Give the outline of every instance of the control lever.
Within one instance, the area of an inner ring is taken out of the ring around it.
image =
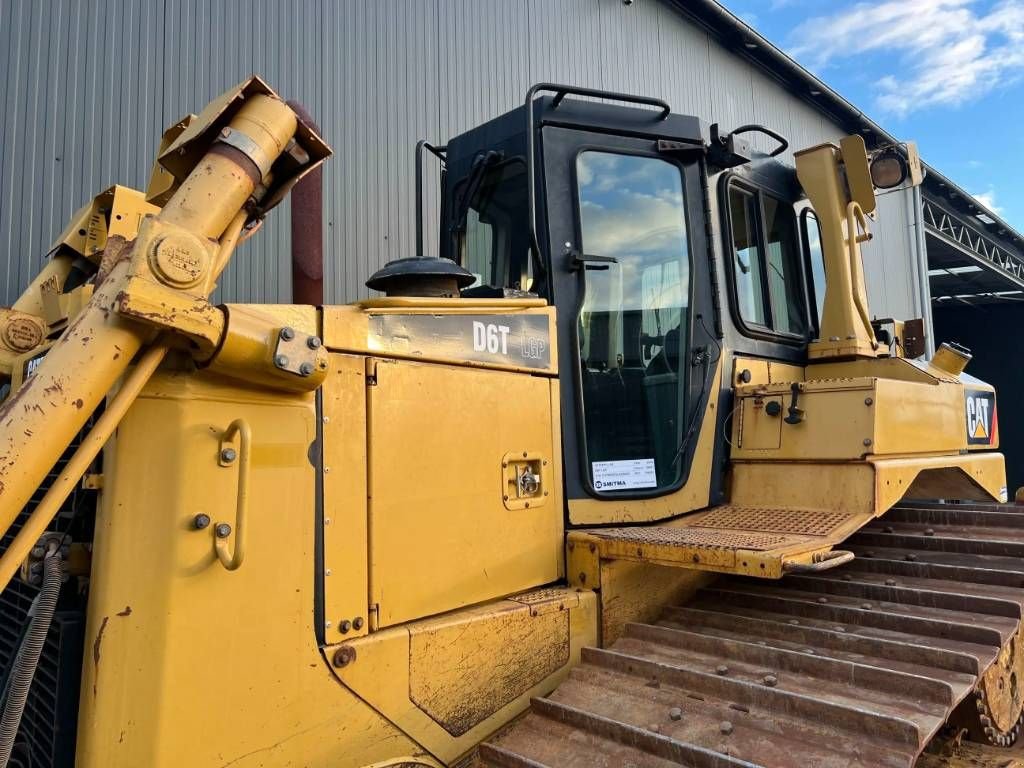
[[[788,424],[794,425],[800,423],[804,420],[804,410],[798,406],[798,400],[800,392],[800,385],[794,382],[791,386],[792,399],[788,410],[788,414],[783,420]]]

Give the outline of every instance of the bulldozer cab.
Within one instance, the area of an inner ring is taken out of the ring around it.
[[[722,463],[724,417],[717,401],[729,398],[731,357],[740,353],[798,363],[817,324],[811,262],[816,233],[801,241],[796,207],[802,197],[793,169],[774,161],[752,160],[749,145],[717,142],[718,129],[694,117],[675,114],[657,99],[544,85],[532,88],[524,105],[449,141],[445,153],[440,253],[471,271],[476,279],[462,297],[496,297],[535,293],[557,306],[565,489],[571,522],[586,524],[669,517],[722,500]],[[577,99],[571,95],[601,96],[627,102],[629,106]]]

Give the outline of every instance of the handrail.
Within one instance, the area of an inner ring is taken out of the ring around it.
[[[226,467],[234,464],[237,458],[238,468],[238,476],[234,530],[230,524],[221,522],[214,526],[215,551],[220,562],[228,571],[237,570],[245,560],[245,536],[250,474],[252,433],[251,428],[244,419],[235,419],[221,437],[221,448],[219,456],[220,465]],[[229,447],[237,434],[239,441],[239,448],[236,455],[233,448]]]

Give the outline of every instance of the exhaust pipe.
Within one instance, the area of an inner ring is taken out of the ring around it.
[[[290,193],[291,227],[292,303],[321,306],[324,302],[323,289],[323,221],[322,203],[323,195],[322,168],[318,166],[296,183]],[[287,104],[298,115],[301,120],[319,134],[319,128],[303,105],[291,99]]]

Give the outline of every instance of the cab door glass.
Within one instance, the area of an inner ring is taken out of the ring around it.
[[[652,490],[674,486],[681,476],[680,448],[682,437],[687,362],[690,259],[685,220],[682,177],[679,166],[659,158],[587,150],[578,155],[576,165],[581,240],[580,248],[585,256],[611,257],[615,262],[590,261],[582,276],[584,296],[578,319],[579,365],[584,439],[593,490],[598,492]]]

